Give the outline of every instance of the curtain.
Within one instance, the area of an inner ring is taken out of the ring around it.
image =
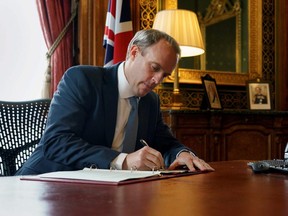
[[[69,20],[71,16],[71,2],[74,0],[36,0],[40,21],[41,26],[46,44],[48,49],[49,50]],[[73,63],[73,32],[72,25],[70,25],[65,34],[59,43],[55,50],[51,55],[51,57],[47,54],[48,65],[44,80],[45,84],[43,89],[42,96],[45,98],[51,98],[56,89],[58,84],[64,73]]]

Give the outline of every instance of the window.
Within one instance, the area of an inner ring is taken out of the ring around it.
[[[19,0],[1,0],[0,3],[0,26],[1,30],[0,37],[0,88],[0,100],[16,101],[37,99],[41,97],[41,93],[44,77],[44,73],[47,66],[46,55],[47,49],[41,28],[37,10],[36,2],[31,0],[27,1]]]

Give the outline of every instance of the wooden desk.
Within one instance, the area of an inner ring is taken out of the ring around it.
[[[126,215],[147,215],[152,216],[157,215],[186,215],[201,216],[228,215],[255,216],[259,215],[263,216],[267,215],[288,216],[288,175],[270,174],[253,174],[250,168],[246,165],[247,161],[227,161],[223,162],[214,162],[210,164],[216,169],[216,172],[169,179],[160,180],[120,186],[109,186],[85,184],[61,183],[26,181],[19,180],[19,177],[0,177],[0,215],[33,215],[37,216],[46,215],[70,215]]]

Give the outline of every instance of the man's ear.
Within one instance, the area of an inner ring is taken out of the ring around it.
[[[130,50],[130,57],[134,59],[137,55],[139,51],[139,48],[135,45],[133,45]]]

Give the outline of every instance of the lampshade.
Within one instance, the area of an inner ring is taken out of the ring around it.
[[[204,53],[204,46],[200,29],[197,17],[195,13],[187,10],[174,9],[172,10],[163,10],[157,13],[152,28],[162,31],[168,34],[174,38],[179,44],[181,49],[181,57],[195,56],[200,55]]]

